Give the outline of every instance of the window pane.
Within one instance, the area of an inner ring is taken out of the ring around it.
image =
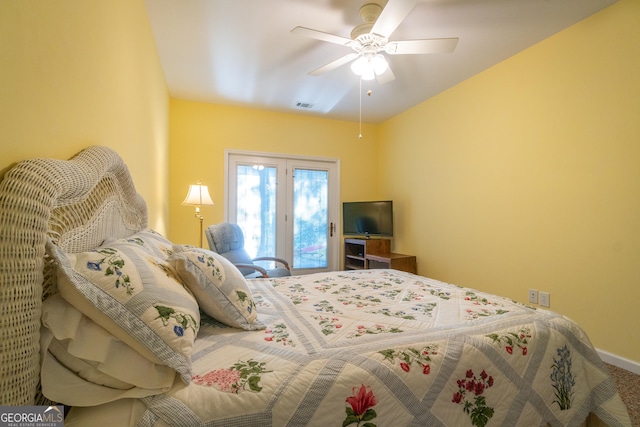
[[[316,170],[294,169],[294,232],[293,263],[296,268],[327,268],[328,202],[328,171]]]
[[[238,165],[237,170],[237,222],[243,231],[245,240],[245,248],[251,257],[264,256],[273,256],[276,252],[276,168],[259,165]]]

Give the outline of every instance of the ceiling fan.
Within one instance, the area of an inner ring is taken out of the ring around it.
[[[295,28],[290,32],[303,36],[352,48],[354,52],[348,54],[308,73],[310,75],[317,76],[353,61],[351,67],[354,73],[361,76],[362,80],[370,80],[376,78],[381,83],[385,83],[395,78],[382,52],[392,55],[403,54],[420,54],[449,53],[453,52],[458,42],[458,38],[448,38],[392,41],[388,39],[391,35],[413,8],[418,0],[389,0],[383,9],[379,4],[373,3],[366,4],[360,8],[359,14],[364,23],[357,26],[351,31],[351,39],[299,26]]]

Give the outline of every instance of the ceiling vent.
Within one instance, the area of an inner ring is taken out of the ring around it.
[[[295,108],[306,109],[311,109],[313,108],[313,104],[305,102],[296,102],[295,106],[297,107]]]

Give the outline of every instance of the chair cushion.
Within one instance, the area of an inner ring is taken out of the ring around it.
[[[235,264],[242,264],[240,263],[249,264],[253,264],[252,258],[248,254],[245,249],[234,249],[236,250],[231,250],[227,252],[220,254],[221,255],[232,263]]]
[[[237,224],[225,223],[212,225],[207,228],[207,234],[210,234],[214,247],[210,248],[218,253],[222,254],[233,250],[244,249],[244,237],[241,229]]]
[[[252,258],[244,248],[244,237],[241,229],[237,224],[227,223],[222,223],[209,226],[206,230],[206,234],[210,249],[226,258],[233,264],[253,264]],[[253,275],[256,270],[240,268],[240,270],[243,276]]]

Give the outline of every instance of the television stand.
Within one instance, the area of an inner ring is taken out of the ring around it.
[[[373,269],[394,269],[417,274],[416,256],[394,253],[390,252],[390,239],[349,238],[345,238],[344,247],[344,270],[350,270]]]

